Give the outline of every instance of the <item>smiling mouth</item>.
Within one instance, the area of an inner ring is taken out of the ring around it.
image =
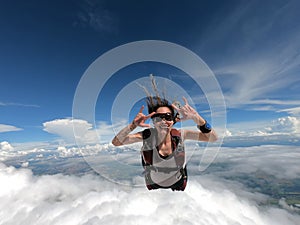
[[[162,129],[168,129],[170,127],[167,125],[160,125],[159,127]]]

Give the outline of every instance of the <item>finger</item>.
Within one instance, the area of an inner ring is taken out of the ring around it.
[[[148,115],[144,117],[147,119],[151,117],[155,114],[157,113],[155,112],[153,112]]]
[[[179,117],[177,121],[178,123],[179,121],[182,122],[186,120],[186,118],[184,117]]]
[[[181,110],[179,109],[181,108],[178,108],[175,104],[171,104],[172,107],[177,111]]]
[[[144,105],[142,105],[139,111],[139,113],[142,113],[144,109]]]
[[[180,109],[181,107],[181,103],[178,101],[173,101],[172,104],[173,105]]]
[[[188,101],[183,95],[182,99],[183,98],[185,105],[189,105],[188,102]]]
[[[148,124],[142,123],[138,125],[141,127],[152,127]]]

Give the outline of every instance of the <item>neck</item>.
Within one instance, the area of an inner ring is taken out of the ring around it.
[[[170,139],[171,135],[169,129],[168,131],[160,132],[157,133],[158,136],[157,136],[159,143],[163,144],[168,142],[171,138]]]

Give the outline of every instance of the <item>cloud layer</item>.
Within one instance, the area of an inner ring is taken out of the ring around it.
[[[300,216],[275,207],[269,207],[258,205],[265,200],[263,196],[258,197],[250,193],[244,192],[239,196],[235,194],[231,188],[209,177],[193,177],[189,183],[186,191],[178,193],[167,190],[148,191],[144,188],[121,187],[103,180],[97,176],[88,175],[82,176],[66,176],[59,174],[55,175],[33,176],[31,171],[27,169],[16,169],[12,167],[7,167],[0,164],[0,180],[1,184],[0,193],[0,219],[3,224],[70,224],[74,225],[79,224],[160,224],[166,225],[171,224],[239,224],[248,225],[258,224],[287,225],[298,224]],[[212,185],[211,188],[205,188],[203,184]]]
[[[116,134],[117,130],[126,125],[125,119],[122,121],[113,125],[110,125],[103,121],[97,123],[99,124],[95,129],[92,124],[84,120],[66,118],[43,122],[44,131],[57,135],[60,139],[66,143],[75,145],[76,143],[82,146],[89,144],[97,144],[110,143],[112,139]],[[254,122],[252,121],[235,124],[229,124],[227,127],[226,136],[236,138],[230,140],[237,145],[246,137],[250,140],[251,138],[254,146],[257,142],[256,137],[261,137],[265,138],[264,143],[268,145],[270,140],[276,139],[294,144],[297,139],[300,135],[300,121],[299,117],[293,116],[286,116],[274,120],[258,121]],[[193,127],[186,127],[183,129],[195,129],[194,125]],[[74,134],[74,128],[76,132]],[[217,132],[218,128],[216,128]]]

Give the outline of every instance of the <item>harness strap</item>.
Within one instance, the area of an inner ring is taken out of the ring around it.
[[[181,172],[182,168],[180,167],[159,167],[151,165],[147,165],[148,168],[146,169],[151,170],[157,172],[168,173],[178,171],[180,170]]]
[[[145,175],[146,186],[148,190],[161,189],[159,188],[167,189],[169,188],[173,190],[174,191],[184,191],[186,187],[188,178],[187,175],[186,166],[185,168],[181,168],[181,170],[180,170],[182,175],[181,179],[177,182],[169,187],[163,187],[153,182],[151,178],[149,173]]]

